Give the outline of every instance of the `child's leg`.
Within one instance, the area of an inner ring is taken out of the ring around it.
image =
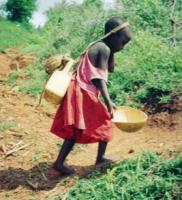
[[[106,152],[107,142],[103,141],[99,141],[98,148],[98,152],[96,160],[96,164],[98,164],[106,161],[107,159],[104,158],[105,150]]]
[[[98,164],[102,164],[100,165],[107,163],[114,163],[118,161],[120,160],[116,157],[116,158],[111,157],[113,158],[110,159],[106,158],[104,156],[106,150],[107,144],[108,143],[104,141],[100,141],[98,145],[98,152],[96,160],[96,165]]]
[[[53,166],[55,169],[60,171],[61,172],[68,174],[70,174],[74,172],[74,170],[69,168],[65,166],[64,167],[64,162],[66,158],[72,149],[75,143],[75,140],[74,139],[70,139],[68,140],[64,140],[63,144],[56,160]]]

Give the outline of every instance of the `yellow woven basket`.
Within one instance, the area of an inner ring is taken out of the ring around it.
[[[112,120],[120,130],[128,132],[135,132],[143,128],[147,121],[148,117],[145,113],[137,109],[132,108],[127,106],[120,106],[122,107],[118,107],[114,112],[114,116]]]

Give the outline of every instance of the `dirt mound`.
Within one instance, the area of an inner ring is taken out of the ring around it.
[[[175,91],[172,95],[169,103],[158,104],[157,106],[147,105],[145,105],[144,109],[149,115],[149,125],[152,127],[156,126],[159,127],[166,127],[170,129],[178,129],[182,128],[182,92],[180,91]]]
[[[36,62],[36,57],[29,55],[21,55],[19,50],[14,48],[12,49],[8,49],[0,53],[0,68],[1,70],[0,75],[0,79],[2,80],[6,79],[9,73],[11,73],[11,70],[17,70],[28,66],[28,65]]]
[[[11,60],[8,56],[8,55],[4,53],[0,53],[0,80],[2,80],[6,79],[8,75],[11,71],[10,67],[9,66],[11,62]]]
[[[32,56],[21,55],[16,57],[15,57],[10,64],[10,68],[14,70],[15,68],[16,70],[19,69],[23,68],[29,65],[30,64],[32,64],[36,62],[36,57]]]
[[[2,53],[6,55],[8,58],[13,59],[19,55],[20,50],[15,48],[10,48],[5,50],[2,52]]]
[[[165,112],[160,112],[162,113],[157,113],[153,115],[150,115],[149,118],[149,126],[154,127],[166,127],[170,129],[170,130],[177,129],[181,129],[182,131],[182,112],[171,113]]]

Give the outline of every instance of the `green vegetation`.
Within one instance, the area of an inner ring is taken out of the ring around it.
[[[81,179],[70,191],[67,198],[69,200],[102,200],[106,199],[119,200],[149,200],[164,199],[169,200],[176,199],[180,199],[180,195],[182,194],[182,161],[181,157],[177,157],[173,159],[167,160],[157,155],[153,152],[148,152],[150,153],[145,153],[137,157],[137,158],[125,160],[117,164],[111,166],[107,166],[107,173],[102,173],[106,171],[106,168],[99,171],[95,171],[91,176],[86,179]]]
[[[13,21],[23,22],[24,23],[28,23],[32,15],[32,14],[36,7],[35,0],[20,0],[22,1],[16,0],[8,0],[5,6],[6,6],[6,10],[8,15],[8,18]]]
[[[0,125],[0,132],[3,132],[7,130],[16,126],[16,122],[13,120],[6,120],[8,121],[1,122]]]
[[[150,0],[144,0],[140,1],[134,0],[123,0],[121,4],[118,0],[115,10],[104,10],[101,1],[86,0],[82,5],[68,5],[63,3],[55,8],[48,11],[48,21],[42,29],[27,29],[21,24],[11,23],[5,20],[0,19],[0,26],[1,30],[0,37],[0,47],[2,50],[6,48],[15,46],[21,48],[23,54],[33,54],[38,58],[38,62],[19,72],[15,72],[16,75],[11,75],[7,83],[12,82],[16,85],[16,79],[20,77],[24,76],[29,80],[20,87],[20,91],[33,96],[37,96],[42,90],[44,81],[47,77],[43,70],[44,63],[48,57],[52,55],[70,53],[73,58],[77,58],[89,43],[102,36],[104,24],[106,20],[113,16],[119,16],[125,20],[130,22],[133,35],[133,39],[122,52],[116,55],[116,65],[115,73],[110,75],[109,84],[109,91],[112,99],[118,105],[129,105],[139,107],[143,104],[151,105],[157,107],[164,104],[170,103],[173,99],[174,94],[178,93],[182,86],[182,31],[180,23],[182,19],[182,4],[181,0],[176,1]]]
[[[36,47],[40,45],[43,45],[44,42],[42,38],[41,37],[40,32],[41,31],[28,28],[30,29],[25,28],[22,24],[9,21],[2,18],[0,18],[0,49],[1,51],[6,49],[9,48],[27,49],[34,47],[29,53],[32,54],[36,53]]]

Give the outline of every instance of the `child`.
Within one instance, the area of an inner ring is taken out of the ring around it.
[[[120,18],[114,18],[109,19],[105,25],[105,34],[111,31],[115,28],[123,24],[123,28],[115,33],[113,33],[101,41],[94,44],[82,55],[76,72],[74,75],[65,97],[56,114],[51,130],[51,132],[64,139],[64,141],[57,159],[53,165],[53,169],[60,173],[71,174],[75,171],[69,168],[64,165],[64,162],[67,156],[72,149],[75,143],[80,143],[85,144],[98,142],[98,152],[96,160],[96,165],[108,161],[104,156],[107,144],[112,138],[112,134],[113,124],[111,120],[113,116],[113,110],[114,106],[109,96],[106,83],[107,81],[108,72],[114,72],[114,54],[122,49],[126,43],[130,42],[131,36],[127,23],[125,26]],[[98,98],[100,93],[104,99],[105,105]]]

